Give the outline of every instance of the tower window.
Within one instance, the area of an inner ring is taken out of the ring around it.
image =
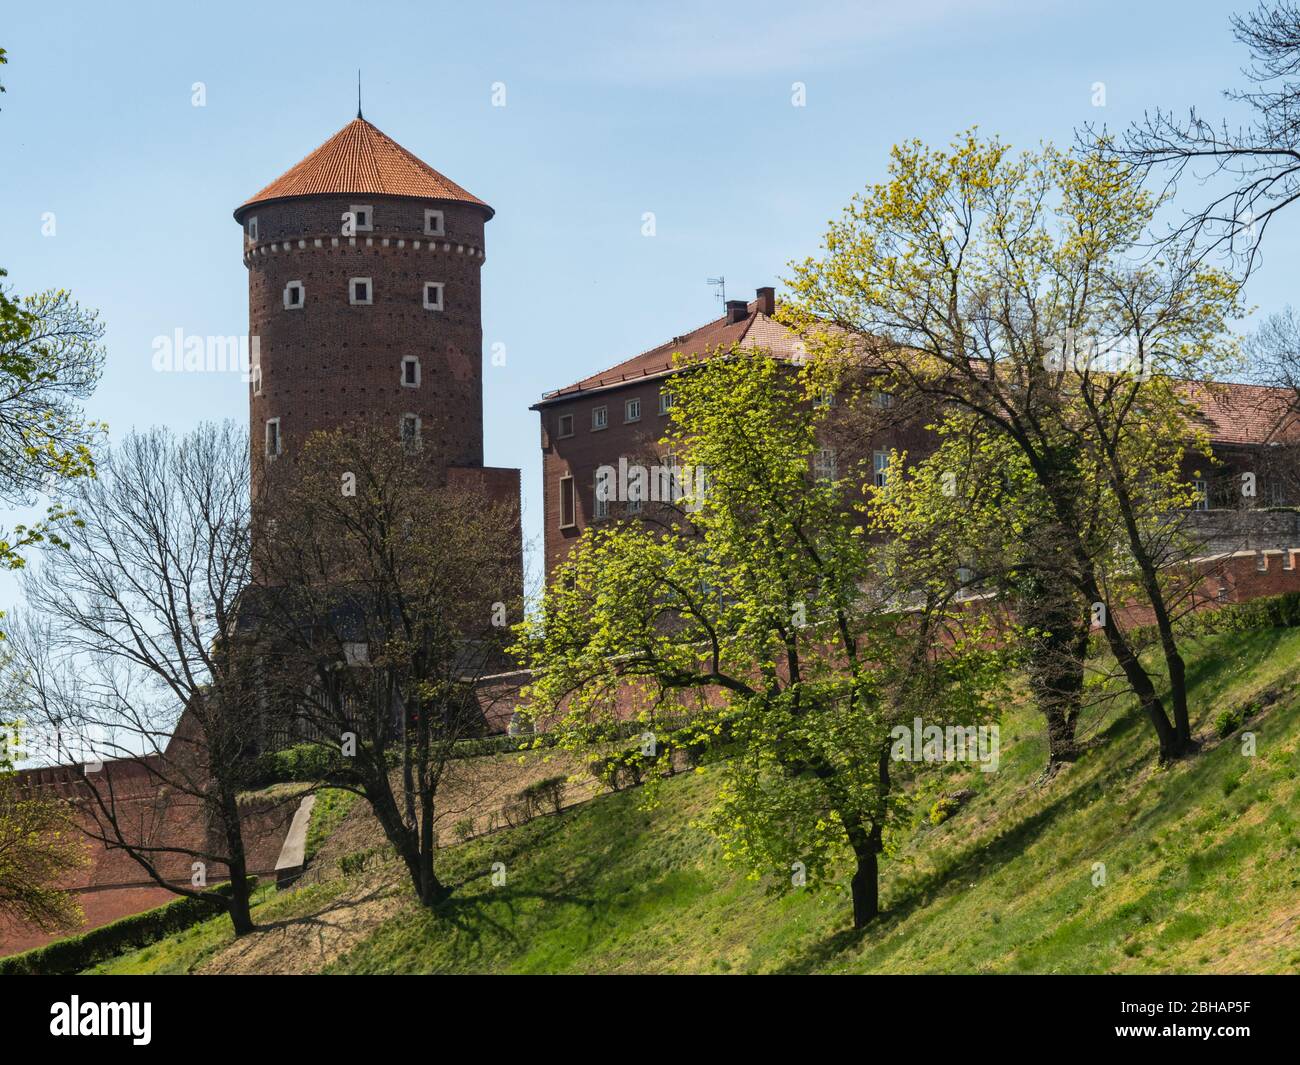
[[[424,211],[425,219],[425,226],[424,231],[426,235],[437,236],[445,235],[445,227],[443,211],[429,209]]]
[[[305,289],[301,280],[293,280],[286,284],[283,295],[284,308],[290,310],[301,309],[305,300]]]
[[[400,438],[403,446],[409,450],[415,450],[420,447],[421,439],[421,420],[417,415],[409,413],[402,415],[400,425]]]
[[[608,409],[604,406],[600,406],[592,409],[591,426],[593,431],[602,430],[606,428],[608,424]]]
[[[257,216],[250,216],[247,222],[247,236],[250,241],[257,241],[258,237],[258,220]]]
[[[349,282],[350,303],[354,305],[371,305],[373,296],[371,278],[352,278]]]
[[[576,527],[576,503],[573,476],[567,476],[560,479],[560,529]]]
[[[252,385],[253,395],[260,395],[262,392],[262,372],[259,364],[255,364],[251,367],[250,376]]]
[[[638,398],[632,398],[625,401],[625,422],[636,422],[640,420],[641,416],[641,400]]]
[[[355,229],[357,232],[369,231],[373,230],[373,207],[366,205],[352,205],[349,209]]]
[[[279,417],[267,420],[265,427],[265,450],[268,458],[274,458],[282,453],[282,443]]]
[[[570,437],[574,435],[574,419],[572,414],[563,414],[558,417],[557,436],[560,438]]]
[[[418,388],[421,383],[421,371],[419,358],[415,356],[407,356],[402,359],[402,373],[401,382],[404,387]]]
[[[440,282],[424,282],[424,304],[425,309],[440,311],[444,309],[443,298],[444,283]]]

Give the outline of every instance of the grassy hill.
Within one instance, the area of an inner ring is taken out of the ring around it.
[[[643,811],[636,791],[614,794],[445,850],[440,871],[459,887],[453,901],[437,913],[422,912],[382,854],[351,875],[318,868],[316,882],[284,895],[262,890],[254,915],[264,930],[234,943],[221,918],[98,968],[104,972],[1101,972],[1300,972],[1300,629],[1210,637],[1188,644],[1195,724],[1208,745],[1198,757],[1164,770],[1155,767],[1153,742],[1131,701],[1115,701],[1086,724],[1091,745],[1080,761],[1044,784],[1039,778],[1045,757],[1039,722],[1029,708],[1011,706],[1003,723],[1001,771],[948,777],[943,789],[974,788],[976,796],[940,826],[928,824],[920,807],[915,828],[884,868],[885,920],[862,934],[850,932],[848,900],[833,887],[776,897],[723,861],[718,844],[693,822],[710,805],[717,770],[677,776],[664,786],[659,807]],[[1220,741],[1213,733],[1222,713],[1251,710],[1258,754],[1244,757],[1240,731]],[[490,883],[493,862],[505,863],[505,886]],[[1105,884],[1096,886],[1097,863],[1105,863]]]

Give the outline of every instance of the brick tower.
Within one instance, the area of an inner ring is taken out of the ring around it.
[[[418,436],[440,482],[451,476],[450,470],[482,469],[483,447],[480,272],[484,261],[484,229],[494,210],[407,151],[359,115],[356,119],[233,212],[244,231],[243,254],[249,277],[249,336],[257,338],[259,353],[252,370],[250,424],[254,454],[290,454],[309,432],[360,420],[391,426],[395,438]],[[517,471],[495,471],[489,479],[498,490],[506,487],[499,474],[514,473],[517,500]]]

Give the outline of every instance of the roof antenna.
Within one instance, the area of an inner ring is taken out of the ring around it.
[[[725,276],[706,278],[708,284],[715,287],[719,290],[716,294],[716,298],[725,305],[726,300],[725,293]]]
[[[359,67],[358,71],[357,84],[357,94],[358,100],[357,115],[357,119],[363,119],[361,97],[361,72]]]

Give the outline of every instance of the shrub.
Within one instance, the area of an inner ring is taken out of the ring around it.
[[[67,975],[77,973],[128,951],[142,948],[224,912],[226,908],[221,898],[230,894],[230,886],[227,882],[196,898],[182,897],[166,905],[124,918],[74,936],[0,960],[0,975]],[[250,891],[256,882],[257,877],[248,877]]]
[[[474,822],[472,818],[465,818],[457,821],[453,826],[453,832],[457,839],[461,842],[468,840],[473,834],[474,828]]]
[[[568,776],[562,774],[542,779],[531,784],[519,792],[517,798],[526,804],[533,813],[543,812],[548,808],[553,812],[559,812],[562,806]]]
[[[1216,718],[1214,725],[1216,733],[1220,738],[1225,738],[1241,727],[1244,717],[1244,713],[1240,708],[1224,709]]]

